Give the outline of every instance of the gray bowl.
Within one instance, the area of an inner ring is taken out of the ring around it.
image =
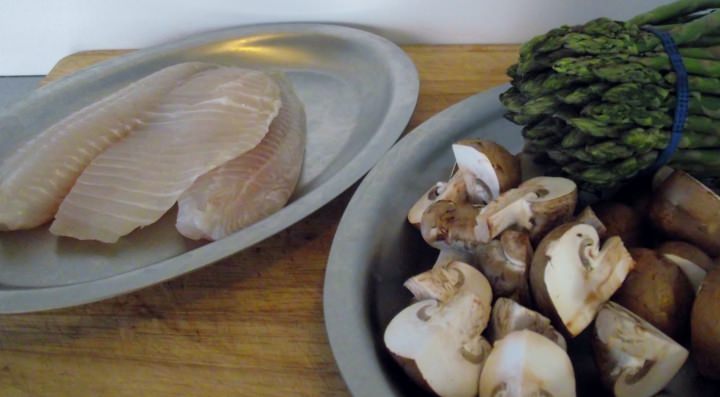
[[[447,178],[453,163],[450,145],[462,137],[479,137],[499,142],[515,153],[523,146],[520,128],[502,119],[503,109],[496,98],[507,86],[503,86],[466,99],[431,118],[394,146],[368,175],[355,193],[343,216],[332,246],[326,273],[324,295],[325,320],[330,343],[343,378],[355,397],[410,396],[427,395],[409,380],[384,349],[382,339],[383,331],[393,316],[410,303],[411,295],[401,286],[407,278],[430,268],[438,253],[426,245],[418,232],[406,222],[406,212],[419,196],[433,183]],[[609,395],[598,382],[587,335],[583,334],[569,343],[577,380],[578,396],[589,397]],[[690,360],[666,389],[675,397],[707,397],[720,395],[720,384],[699,378]]]

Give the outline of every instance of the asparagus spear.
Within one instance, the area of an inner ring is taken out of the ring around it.
[[[628,21],[629,22],[638,25],[655,24],[680,16],[692,13],[703,9],[720,7],[720,1],[716,0],[685,0],[683,1],[678,1],[661,6],[642,14],[636,16]]]
[[[639,151],[654,149],[663,150],[668,144],[672,134],[668,131],[652,128],[645,129],[641,128],[635,128],[625,133],[621,138],[622,143]],[[714,135],[703,134],[692,131],[684,131],[681,139],[679,143],[679,148],[682,149],[708,148],[720,146],[720,134]]]

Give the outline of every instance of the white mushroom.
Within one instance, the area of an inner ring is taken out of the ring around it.
[[[457,261],[454,261],[442,266],[437,266],[427,271],[412,277],[403,284],[414,296],[417,300],[433,299],[443,302],[447,302],[454,296],[464,291],[471,292],[482,298],[483,301],[492,302],[492,289],[486,277],[477,269],[465,263]],[[489,315],[489,311],[485,314]]]
[[[687,277],[696,293],[707,273],[715,266],[711,258],[701,250],[694,245],[684,242],[678,241],[664,242],[657,250],[658,253],[668,260],[676,264],[683,272]]]
[[[577,191],[575,183],[569,179],[557,177],[536,177],[525,182],[516,188],[504,193],[486,206],[480,209],[475,224],[475,237],[479,242],[487,243],[512,226],[516,226],[529,231],[531,240],[535,241],[554,227],[568,220],[574,212],[577,200]]]
[[[421,230],[423,237],[428,244],[439,249],[452,248],[467,250],[474,250],[480,245],[489,242],[513,226],[529,232],[531,240],[535,241],[555,226],[568,220],[574,211],[577,199],[576,184],[569,179],[554,177],[537,177],[525,182],[518,187],[503,193],[485,207],[468,203],[449,200],[439,200],[428,207],[421,218]]]
[[[527,232],[509,229],[501,234],[500,238],[483,245],[478,246],[476,253],[478,266],[488,279],[492,287],[494,296],[499,297],[510,297],[524,304],[529,304],[531,300],[528,282],[528,271],[532,258],[532,247]]]
[[[487,324],[490,302],[470,292],[462,292],[443,305],[436,300],[426,300],[418,302],[408,307],[395,316],[386,329],[384,336],[385,345],[410,376],[437,395],[444,397],[471,397],[476,395],[480,375],[491,346],[481,335]]]
[[[564,338],[551,324],[550,320],[546,317],[539,313],[527,308],[512,300],[507,298],[498,298],[494,304],[488,330],[489,337],[491,341],[496,342],[512,332],[522,330],[529,330],[541,334],[556,343],[565,350],[567,350],[567,345]]]
[[[495,199],[503,192],[515,187],[520,184],[520,167],[519,160],[507,151],[503,146],[491,141],[476,139],[466,139],[453,144],[452,148],[458,169],[463,175],[469,198],[471,203],[487,203]]]
[[[647,322],[623,307],[613,302],[608,302],[599,311],[595,323],[593,341],[596,362],[604,382],[613,392],[616,397],[651,397],[664,388],[684,364],[688,356],[687,350]]]
[[[526,397],[530,396],[557,397],[576,397],[574,371],[570,360],[566,352],[560,347],[549,339],[537,333],[526,330],[512,332],[496,343],[486,362],[479,382],[479,397]]]
[[[493,142],[475,139],[470,139],[457,142],[452,147],[456,160],[456,169],[448,182],[438,182],[425,193],[411,208],[408,214],[408,221],[419,228],[424,212],[434,203],[441,200],[446,200],[457,203],[484,204],[494,199],[501,193],[516,186],[520,183],[520,167],[517,159],[513,156],[503,147]]]
[[[609,299],[621,285],[634,265],[634,261],[618,236],[608,237],[601,249],[597,230],[590,225],[578,223],[568,223],[555,229],[544,238],[535,252],[530,271],[530,283],[534,299],[541,312],[548,316],[572,336],[576,336],[590,324],[602,304]]]

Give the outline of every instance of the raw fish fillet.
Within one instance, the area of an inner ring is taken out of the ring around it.
[[[52,219],[62,201],[86,166],[101,152],[136,128],[143,117],[143,113],[179,84],[198,72],[216,66],[200,63],[184,63],[165,68],[131,84],[59,121],[23,145],[0,164],[0,230],[13,230],[31,228],[42,224]]]
[[[156,222],[193,183],[198,177],[257,146],[266,134],[272,120],[277,116],[281,103],[279,86],[266,74],[258,71],[228,67],[220,67],[200,72],[165,96],[141,125],[124,139],[114,144],[94,159],[81,175],[62,203],[50,230],[53,234],[112,243],[133,230]]]
[[[284,207],[294,190],[300,175],[304,154],[306,126],[304,109],[302,104],[295,94],[290,83],[280,77],[276,80],[281,89],[282,97],[282,105],[278,115],[272,122],[268,133],[259,145],[250,151],[200,177],[179,199],[179,209],[176,226],[179,232],[188,238],[216,240],[272,214]]]

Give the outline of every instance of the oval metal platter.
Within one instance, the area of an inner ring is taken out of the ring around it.
[[[172,43],[138,51],[94,66],[36,91],[24,100],[0,113],[0,158],[7,156],[18,145],[66,115],[139,78],[168,65],[186,61],[197,61],[286,72],[305,106],[307,118],[307,148],[300,182],[289,204],[274,215],[216,242],[200,243],[184,239],[174,228],[175,212],[171,211],[155,224],[134,232],[112,245],[53,237],[46,226],[27,231],[0,233],[0,313],[24,312],[56,308],[86,303],[118,295],[166,280],[209,264],[244,249],[292,225],[330,201],[363,176],[397,140],[409,120],[416,104],[419,86],[417,72],[412,62],[401,49],[386,39],[361,30],[334,25],[312,24],[268,24],[234,28],[202,34]]]
[[[414,385],[384,349],[383,332],[390,320],[411,302],[411,295],[402,285],[407,278],[430,268],[437,257],[437,252],[424,242],[419,232],[406,221],[407,210],[435,182],[447,179],[454,162],[451,145],[454,141],[469,137],[488,139],[502,144],[512,152],[520,151],[523,143],[520,128],[502,118],[504,111],[497,96],[509,87],[502,86],[471,97],[437,114],[410,133],[393,147],[363,180],[346,209],[334,238],[327,267],[324,288],[324,310],[326,326],[332,350],[344,380],[355,397],[406,396],[430,396],[427,392]],[[585,397],[610,396],[598,382],[587,332],[570,341],[569,347],[577,378],[577,395]],[[704,397],[718,396],[720,385],[700,378],[693,366],[691,359],[666,388],[671,395]]]

